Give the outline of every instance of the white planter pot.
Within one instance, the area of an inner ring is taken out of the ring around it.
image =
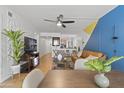
[[[105,73],[99,73],[101,74],[96,74],[94,78],[95,82],[98,86],[102,88],[106,88],[109,87],[109,79],[103,74]]]
[[[20,73],[20,64],[16,65],[11,66],[12,74],[15,74]]]

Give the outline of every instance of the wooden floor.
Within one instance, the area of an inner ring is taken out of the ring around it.
[[[21,73],[20,75],[20,79],[18,73],[16,76],[15,74],[13,78],[14,79],[10,78],[1,84],[0,83],[0,88],[21,88],[22,84],[23,81],[25,77],[28,73]],[[46,54],[40,57],[40,64],[36,67],[39,68],[42,72],[43,70],[44,75],[45,74],[50,70],[53,69],[53,61],[51,53],[47,53],[49,54]],[[70,70],[70,68],[66,68],[65,70]],[[59,68],[58,70],[60,70]]]
[[[24,73],[20,75],[20,79],[18,75],[15,75],[12,80],[12,78],[10,78],[1,84],[0,83],[0,88],[21,88],[22,83],[24,79],[27,74],[28,73]]]
[[[7,80],[1,84],[0,83],[0,88],[21,88],[22,84],[23,81],[25,77],[28,73],[22,73],[21,72],[20,77],[19,79],[19,75],[15,75],[13,79],[11,78]],[[53,63],[51,53],[49,53],[45,55],[40,58],[40,63],[38,67],[37,68],[41,69],[44,73],[45,74],[50,70],[52,69],[52,61]]]

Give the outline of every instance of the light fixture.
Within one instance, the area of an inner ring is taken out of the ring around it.
[[[61,27],[62,25],[61,21],[58,21],[57,24],[58,27]]]

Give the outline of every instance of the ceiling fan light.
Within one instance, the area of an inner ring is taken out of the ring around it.
[[[57,23],[58,28],[59,27],[63,25],[62,24],[59,20]]]

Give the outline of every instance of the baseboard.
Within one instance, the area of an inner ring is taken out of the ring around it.
[[[1,83],[2,83],[11,77],[10,75],[6,77],[3,78],[5,79],[1,79],[0,82]]]

